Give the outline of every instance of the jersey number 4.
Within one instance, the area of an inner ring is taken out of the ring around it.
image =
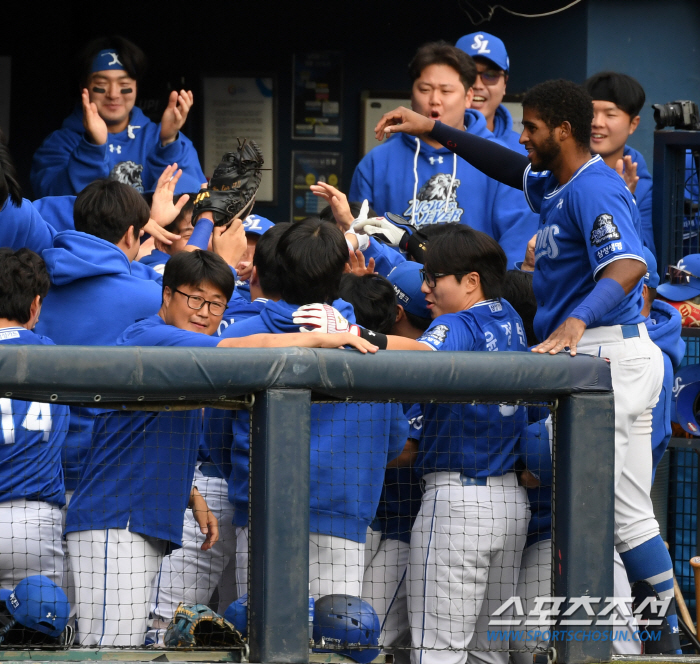
[[[34,431],[43,432],[42,442],[48,442],[51,434],[52,420],[50,405],[45,403],[31,402],[28,409],[21,426],[28,431]],[[13,444],[15,441],[15,429],[13,417],[12,400],[7,398],[0,398],[0,426],[5,444]]]

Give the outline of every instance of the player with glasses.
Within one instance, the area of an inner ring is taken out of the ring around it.
[[[218,316],[222,315],[226,308],[226,302],[205,300],[202,296],[188,294],[174,287],[173,291],[182,295],[187,298],[187,304],[189,308],[198,311],[202,309],[205,304],[208,305],[209,313],[214,316]]]
[[[498,38],[488,33],[479,32],[466,35],[457,40],[456,46],[472,57],[476,66],[477,77],[473,86],[474,94],[470,108],[480,112],[485,117],[488,129],[509,148],[523,154],[527,153],[519,142],[519,133],[513,130],[513,120],[509,111],[502,103],[506,90],[510,65],[508,56],[504,43]]]

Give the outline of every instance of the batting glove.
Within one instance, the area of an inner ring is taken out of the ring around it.
[[[302,306],[293,313],[293,323],[300,325],[300,332],[307,332],[338,333],[349,332],[357,336],[361,336],[359,326],[352,324],[336,309],[330,305],[317,303]]]

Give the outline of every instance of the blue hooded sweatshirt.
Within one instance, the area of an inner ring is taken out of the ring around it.
[[[205,179],[196,151],[190,140],[180,132],[174,142],[164,147],[160,146],[160,125],[149,120],[139,107],[134,107],[130,115],[129,126],[122,132],[109,134],[105,145],[96,145],[88,141],[85,136],[82,107],[77,106],[73,113],[65,120],[61,129],[50,134],[34,155],[30,176],[35,197],[77,194],[95,179],[110,177],[134,187],[141,192],[154,191],[157,180],[166,166],[176,162],[183,172],[176,189],[176,193],[198,192]]]
[[[508,148],[527,156],[527,152],[523,144],[519,144],[520,134],[513,130],[513,120],[511,114],[507,108],[501,104],[496,111],[494,119],[494,130],[492,134]]]
[[[637,162],[637,174],[639,178],[634,194],[641,220],[642,226],[642,236],[643,244],[656,256],[653,227],[652,222],[652,189],[653,181],[643,156],[640,152],[626,145],[624,151],[624,156],[631,156],[633,162]]]
[[[9,197],[0,210],[0,247],[10,248],[15,251],[25,247],[39,254],[46,249],[52,246],[55,231],[43,218],[29,200],[23,199],[20,206],[16,207]]]
[[[417,227],[446,222],[465,223],[497,240],[507,254],[509,267],[522,260],[528,242],[537,231],[538,218],[529,208],[522,192],[502,184],[488,177],[444,147],[435,148],[416,137],[400,134],[389,139],[369,152],[358,165],[353,176],[349,196],[352,201],[368,200],[371,207],[380,214],[391,212],[404,216]],[[465,115],[467,131],[478,136],[495,140],[480,112],[470,110]]]
[[[657,299],[652,306],[650,314],[645,322],[650,338],[663,351],[664,373],[662,389],[657,403],[652,412],[652,484],[656,469],[668,445],[671,435],[671,423],[673,379],[674,372],[679,366],[684,357],[686,344],[681,337],[682,318],[679,312],[669,304]]]
[[[44,220],[56,233],[66,230],[75,230],[73,213],[76,196],[50,196],[34,200],[32,204]]]
[[[43,302],[40,319],[35,329],[37,333],[52,338],[55,343],[63,345],[113,345],[124,330],[137,320],[157,313],[161,304],[161,292],[160,275],[144,265],[130,262],[124,252],[115,245],[100,238],[73,230],[57,233],[53,246],[43,252],[52,286]],[[71,407],[70,429],[66,437],[64,463],[67,490],[75,489],[82,458],[90,446],[93,416],[101,410]]]
[[[367,527],[375,516],[382,489],[386,464],[401,453],[407,440],[408,423],[399,404],[354,403],[350,404],[314,404],[311,408],[311,462],[310,531],[365,543]],[[229,500],[234,506],[234,524],[246,527],[248,514],[248,413],[235,420],[233,430],[232,469],[229,484]],[[221,337],[241,337],[257,333],[275,333],[298,332],[300,326],[293,324],[292,315],[298,306],[281,301],[268,303],[260,315],[229,326]],[[209,440],[212,458],[216,457],[215,446]]]

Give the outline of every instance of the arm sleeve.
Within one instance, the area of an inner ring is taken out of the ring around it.
[[[154,189],[161,174],[166,167],[176,162],[183,172],[176,191],[193,193],[199,191],[200,187],[206,180],[200,165],[198,155],[191,141],[180,132],[174,142],[162,147],[160,139],[160,125],[158,125],[157,138],[156,142],[147,154],[144,168],[143,179],[144,187],[148,192]]]
[[[363,253],[367,261],[373,257],[375,261],[375,270],[381,275],[386,277],[394,267],[406,261],[405,257],[399,252],[378,240],[374,238],[370,238],[370,242],[368,247]]]
[[[94,180],[107,177],[109,173],[109,166],[107,156],[107,144],[97,145],[88,142],[82,134],[75,143],[76,134],[60,130],[50,135],[34,155],[31,173],[31,182],[35,197],[39,197],[77,194]]]
[[[523,177],[529,162],[528,158],[497,143],[445,125],[437,120],[430,136],[489,177],[516,189],[523,189]]]

